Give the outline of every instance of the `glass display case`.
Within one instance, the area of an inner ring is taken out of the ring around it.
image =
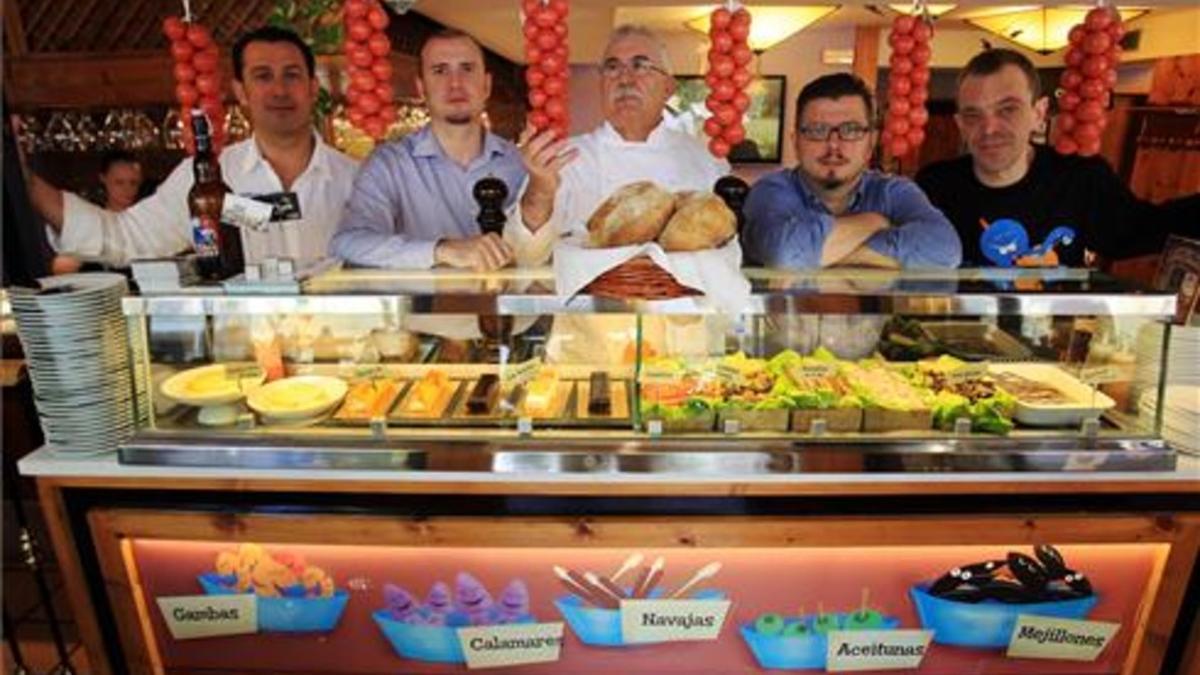
[[[1168,294],[1138,290],[1085,270],[839,271],[812,273],[747,270],[753,291],[745,308],[733,313],[697,296],[656,302],[555,294],[552,278],[536,270],[497,273],[329,271],[292,290],[263,286],[125,299],[145,428],[120,450],[122,463],[156,464],[476,470],[770,472],[821,471],[831,456],[840,472],[850,465],[865,471],[1162,469],[1174,467],[1174,456],[1159,439],[1165,348],[1175,298]]]

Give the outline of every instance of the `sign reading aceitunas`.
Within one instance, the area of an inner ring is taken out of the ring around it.
[[[924,630],[859,630],[853,631],[833,631],[828,634],[827,670],[831,672],[895,669],[914,669],[919,667],[928,651],[928,646],[934,631]]]
[[[1120,628],[1120,623],[1075,620],[1031,615],[1019,615],[1012,634],[1006,656],[1010,658],[1032,658],[1080,661],[1092,661],[1096,660]]]
[[[249,594],[232,594],[228,595],[207,595],[159,597],[157,603],[173,638],[177,640],[257,633],[257,611],[256,596]]]
[[[468,668],[485,668],[551,662],[559,661],[563,637],[563,622],[550,623],[494,625],[458,629],[457,634]]]
[[[623,639],[628,643],[666,642],[673,641],[701,641],[717,639],[731,602],[727,600],[623,600],[620,607]]]

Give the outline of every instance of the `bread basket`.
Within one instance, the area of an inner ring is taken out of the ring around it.
[[[700,295],[701,291],[682,285],[669,273],[656,264],[649,256],[642,255],[634,257],[608,270],[597,277],[584,288],[583,292],[593,296],[622,299],[637,299],[658,300]]]

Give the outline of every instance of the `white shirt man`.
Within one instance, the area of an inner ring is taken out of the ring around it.
[[[193,182],[191,158],[178,165],[153,195],[120,212],[105,210],[69,192],[63,194],[64,219],[60,242],[62,249],[86,259],[97,260],[113,266],[127,266],[130,260],[164,255],[191,248],[192,238],[186,199]],[[246,263],[256,263],[268,257],[289,257],[302,264],[322,258],[351,190],[356,168],[354,161],[315,138],[315,146],[308,166],[287,190],[296,194],[300,209],[300,218],[267,223],[262,231],[243,229],[243,246]],[[253,197],[286,192],[282,182],[251,138],[225,148],[219,158],[223,180],[235,193]]]
[[[529,177],[521,197],[509,218],[504,237],[513,246],[519,265],[543,265],[550,257],[554,245],[564,234],[585,233],[586,221],[598,206],[621,186],[641,180],[652,180],[668,190],[711,190],[717,179],[729,172],[728,162],[714,158],[699,141],[681,132],[668,128],[663,119],[664,106],[676,87],[662,42],[653,32],[638,26],[620,26],[612,33],[600,67],[604,124],[592,132],[566,140],[555,141],[551,132],[536,133],[528,127],[519,142]]]
[[[518,143],[530,177],[509,218],[504,232],[519,265],[545,265],[561,236],[586,234],[586,222],[598,206],[620,187],[641,180],[652,180],[668,190],[711,190],[718,179],[729,172],[729,164],[712,156],[697,140],[664,124],[663,110],[675,87],[664,45],[654,33],[639,26],[620,26],[612,33],[600,66],[604,124],[594,131],[571,139],[555,141],[551,132],[536,134],[528,127]],[[634,317],[624,315],[557,316],[547,347],[548,358],[561,362],[619,363],[628,360],[639,330]],[[706,353],[721,338],[720,329],[710,330],[701,317],[644,317],[641,338],[662,354]]]
[[[669,191],[694,190],[711,191],[716,181],[730,172],[728,163],[717,159],[696,139],[661,122],[650,132],[645,141],[626,141],[608,121],[593,131],[570,139],[570,145],[579,155],[563,169],[551,216],[543,226],[532,232],[524,225],[520,203],[509,219],[506,238],[517,252],[518,262],[523,265],[539,265],[549,260],[555,242],[563,236],[586,233],[586,222],[600,204],[622,186],[641,180],[652,180]]]
[[[264,27],[243,35],[233,47],[234,92],[240,104],[248,110],[256,131],[251,139],[226,147],[219,158],[223,180],[237,194],[258,197],[292,192],[299,206],[299,215],[277,207],[275,216],[262,232],[243,229],[243,251],[247,263],[256,263],[267,257],[289,257],[302,264],[322,258],[351,190],[358,163],[324,144],[312,129],[312,112],[319,88],[312,51],[295,33],[275,27]],[[61,192],[35,176],[31,178],[30,200],[52,227],[61,230],[62,252],[116,266],[126,266],[132,259],[168,256],[192,247],[192,238],[186,196],[192,184],[192,162],[189,158],[174,169],[155,194],[118,213],[101,209],[69,193]]]

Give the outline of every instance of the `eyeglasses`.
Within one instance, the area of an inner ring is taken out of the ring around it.
[[[668,75],[667,71],[653,62],[648,56],[635,56],[631,61],[627,63],[615,58],[606,59],[600,66],[600,70],[603,76],[608,79],[617,79],[627,70],[632,72],[636,77],[644,77],[654,73]]]
[[[870,132],[870,127],[854,122],[845,122],[834,126],[823,124],[806,125],[799,127],[799,132],[804,139],[816,142],[827,142],[835,132],[842,141],[857,141],[863,139]]]

